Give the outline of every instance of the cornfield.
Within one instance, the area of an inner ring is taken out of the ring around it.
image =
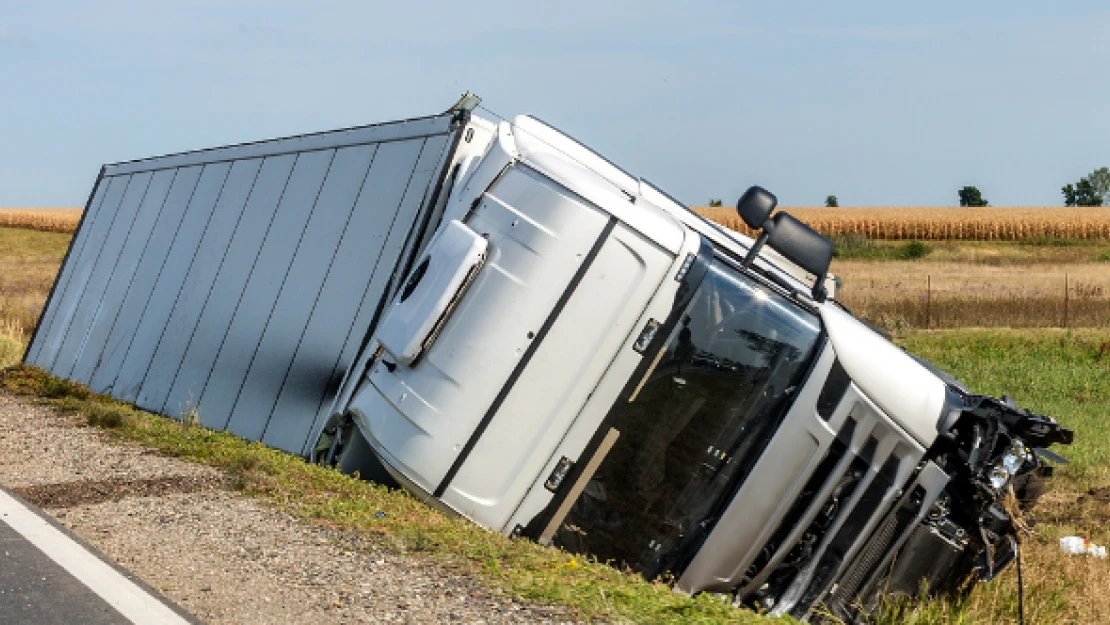
[[[887,207],[839,208],[800,207],[786,210],[824,235],[860,234],[872,239],[901,240],[944,240],[1019,241],[1041,239],[1110,240],[1110,207],[986,207],[982,208],[946,207]],[[707,218],[729,228],[751,235],[732,207],[695,207],[695,211]]]
[[[0,227],[21,228],[52,232],[71,233],[75,231],[80,219],[83,210],[78,208],[0,208]]]

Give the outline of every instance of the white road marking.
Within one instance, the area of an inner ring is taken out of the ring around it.
[[[0,489],[0,519],[133,623],[145,625],[190,625],[188,621],[77,543]]]

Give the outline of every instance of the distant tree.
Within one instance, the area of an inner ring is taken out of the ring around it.
[[[1094,193],[1102,200],[1102,205],[1110,205],[1110,168],[1106,167],[1102,167],[1092,172],[1087,178],[1090,182],[1093,188]]]
[[[721,207],[723,204],[721,199],[710,199],[709,202],[709,206],[712,207]]]
[[[839,206],[837,197],[834,195],[830,195],[826,197],[825,203],[826,207],[837,207]]]
[[[958,191],[960,206],[975,207],[984,207],[989,205],[986,199],[982,197],[981,192],[974,186],[966,186]]]
[[[1103,198],[1097,193],[1096,188],[1089,178],[1082,178],[1076,185],[1076,206],[1101,206],[1103,202]]]
[[[1065,199],[1065,205],[1069,207],[1076,206],[1077,198],[1075,187],[1070,183],[1061,188]]]
[[[1110,180],[1101,180],[1100,170],[1096,170],[1091,176],[1080,179],[1075,185],[1069,184],[1062,188],[1066,206],[1103,206],[1105,194],[1099,193],[1099,185],[1105,183],[1110,185]],[[1091,177],[1095,177],[1098,182],[1092,182]],[[1107,177],[1110,177],[1110,172],[1107,172]]]

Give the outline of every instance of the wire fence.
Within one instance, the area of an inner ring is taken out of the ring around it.
[[[926,273],[920,279],[878,283],[865,281],[845,284],[837,298],[860,317],[888,329],[921,328],[928,329],[966,327],[1058,327],[1063,328],[1110,327],[1110,287],[1077,280],[1068,274],[1026,277],[1025,283],[1017,286],[964,280],[938,279]]]

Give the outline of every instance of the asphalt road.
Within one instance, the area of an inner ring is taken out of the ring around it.
[[[175,625],[195,624],[199,622],[178,608],[78,539],[47,515],[0,487],[0,624],[11,623],[109,625],[133,623]]]

